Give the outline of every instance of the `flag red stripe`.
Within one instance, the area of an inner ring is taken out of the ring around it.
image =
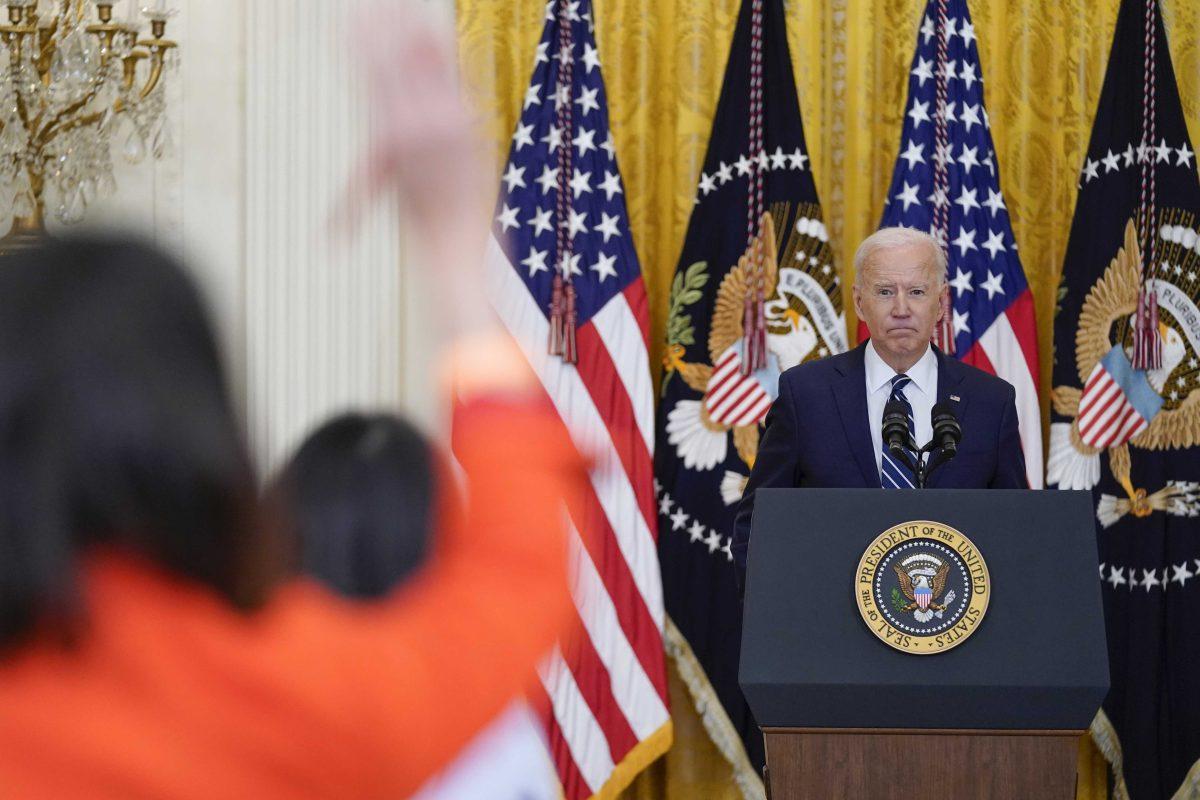
[[[634,579],[631,568],[620,547],[610,521],[593,486],[589,484],[569,510],[582,541],[598,572],[615,609],[622,630],[647,676],[665,704],[668,700],[661,634]],[[611,363],[592,325],[585,325],[579,329],[578,339],[582,366],[585,357],[588,364]],[[604,354],[603,359],[585,351],[585,341],[588,348],[599,345]],[[631,441],[642,443],[630,418],[629,429]],[[656,508],[649,524],[649,531],[654,532],[657,526]],[[580,370],[580,376],[595,397],[585,375]],[[652,476],[647,472],[646,480],[653,492]],[[646,470],[652,469],[646,454]],[[601,409],[601,416],[607,418]]]
[[[1095,430],[1090,432],[1089,438],[1084,440],[1086,442],[1090,441],[1095,442],[1098,446],[1106,448],[1115,438],[1120,428],[1126,421],[1133,408],[1127,404],[1123,406],[1117,406],[1114,410],[1113,415]]]
[[[1084,442],[1094,446],[1107,447],[1116,430],[1113,426],[1115,419],[1123,413],[1127,413],[1131,406],[1124,402],[1120,402],[1107,408],[1098,422],[1087,430],[1080,428],[1080,435]],[[1123,396],[1118,391],[1117,396],[1124,400]]]
[[[650,347],[650,319],[648,298],[643,278],[639,275],[636,279],[628,284],[623,291],[627,303],[634,317],[637,321],[641,332],[644,346],[649,353]]]
[[[1131,404],[1127,408],[1121,419],[1114,425],[1114,440],[1118,443],[1123,443],[1131,437],[1133,432],[1141,421],[1140,415],[1137,415],[1136,409]]]
[[[765,395],[750,406],[736,419],[731,423],[735,426],[742,426],[756,422],[764,416],[769,409],[772,402],[769,395]]]
[[[1097,364],[1088,380],[1085,384],[1083,391],[1085,394],[1095,386],[1097,382],[1105,378],[1108,374],[1102,364]]]
[[[1082,433],[1093,426],[1105,411],[1116,399],[1123,397],[1121,390],[1105,373],[1104,380],[1097,382],[1092,392],[1081,405],[1079,416],[1079,427]]]
[[[619,763],[621,757],[636,745],[637,738],[620,708],[612,692],[612,679],[577,614],[575,621],[575,630],[562,641],[563,660],[568,666],[581,692],[605,736],[614,763]]]
[[[1081,401],[1078,415],[1081,419],[1086,416],[1101,398],[1109,395],[1115,385],[1106,371],[1101,369],[1089,380],[1081,394]]]
[[[976,340],[966,354],[961,357],[963,362],[982,370],[992,375],[996,374],[995,368],[983,348],[980,341]]]
[[[738,405],[744,400],[753,392],[761,388],[757,381],[751,378],[744,381],[743,386],[733,392],[731,392],[715,407],[709,413],[715,418],[723,417],[723,415],[736,409]]]
[[[576,329],[579,358],[576,368],[606,426],[609,435],[633,490],[637,504],[652,536],[656,538],[657,513],[654,495],[652,458],[638,427],[632,404],[613,362],[611,355],[593,324],[590,322]]]
[[[1086,421],[1081,421],[1079,428],[1081,435],[1088,435],[1092,430],[1103,431],[1110,420],[1110,416],[1115,413],[1114,403],[1118,403],[1125,400],[1124,394],[1115,383],[1104,389],[1100,397],[1092,406],[1098,406],[1094,412],[1085,412],[1090,415]],[[1084,413],[1080,413],[1080,420],[1084,418]]]
[[[1036,332],[1036,321],[1034,303],[1031,290],[1027,287],[1014,301],[1004,313],[1008,318],[1010,326],[1015,334],[1025,360],[1033,377],[1034,386],[1038,387],[1039,377],[1039,359]]]
[[[540,684],[531,692],[531,703],[547,736],[547,745],[567,800],[585,800],[593,794],[577,765],[566,741],[557,719],[554,715],[552,703],[544,687]]]
[[[731,350],[714,368],[710,377],[711,384],[706,390],[706,402],[710,408],[720,401],[725,393],[736,387],[737,383],[740,378],[740,372],[736,365],[738,357],[736,351]]]
[[[1110,416],[1094,433],[1090,438],[1098,443],[1098,447],[1105,448],[1117,443],[1118,434],[1130,415],[1135,411],[1133,407],[1126,403],[1120,403],[1113,411]],[[1088,438],[1083,440],[1087,442]]]
[[[584,546],[592,560],[613,603],[621,628],[643,669],[663,701],[667,703],[667,689],[661,635],[634,580],[631,570],[617,543],[611,525],[593,489],[589,486],[582,494],[580,504],[573,503],[569,510]]]

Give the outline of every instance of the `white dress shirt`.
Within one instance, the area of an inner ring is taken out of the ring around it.
[[[927,347],[925,353],[905,374],[911,379],[902,390],[913,411],[916,442],[919,448],[932,439],[931,409],[936,402],[937,389],[938,361],[932,347]],[[882,468],[882,417],[885,405],[891,393],[891,379],[898,373],[883,361],[875,349],[872,341],[868,341],[865,350],[865,373],[869,427],[874,448],[874,454],[878,473]]]

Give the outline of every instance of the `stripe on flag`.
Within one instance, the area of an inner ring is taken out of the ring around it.
[[[1080,438],[1089,447],[1104,449],[1124,444],[1149,426],[1149,422],[1158,413],[1164,402],[1147,381],[1143,372],[1134,370],[1120,345],[1116,345],[1096,364],[1081,393],[1078,418]]]

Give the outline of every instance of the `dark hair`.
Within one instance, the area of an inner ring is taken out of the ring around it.
[[[79,613],[75,576],[81,551],[102,543],[131,551],[210,586],[238,607],[249,608],[262,601],[271,578],[271,549],[256,519],[254,478],[242,437],[228,399],[217,345],[198,293],[177,263],[152,247],[125,239],[77,238],[50,241],[0,257],[0,646],[11,644],[43,622],[68,633]]]
[[[416,569],[425,559],[431,533],[440,464],[426,438],[410,423],[391,415],[344,414],[324,424],[307,438],[280,474],[272,492],[285,517],[291,521],[301,549],[300,569],[345,595],[365,598],[381,596]]]

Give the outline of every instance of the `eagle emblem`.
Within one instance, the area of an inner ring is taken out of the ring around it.
[[[772,205],[762,218],[757,237],[723,278],[715,296],[707,343],[707,360],[695,362],[685,360],[695,330],[686,307],[700,299],[708,265],[700,262],[677,274],[672,290],[668,315],[667,346],[663,360],[665,382],[674,372],[701,397],[679,400],[667,415],[666,432],[685,468],[701,471],[713,469],[726,460],[730,438],[739,457],[749,467],[753,465],[759,438],[759,427],[777,393],[780,372],[803,362],[848,349],[840,287],[818,205],[781,202]],[[753,274],[752,254],[756,246],[762,247],[768,357],[766,366],[750,375],[742,375],[743,308]],[[735,503],[743,491],[747,475],[727,470],[720,487],[725,504]],[[777,234],[776,220],[788,220],[795,219]]]
[[[1104,273],[1086,296],[1079,317],[1074,347],[1080,386],[1056,386],[1051,396],[1054,412],[1071,420],[1050,425],[1050,450],[1047,465],[1047,484],[1063,489],[1091,489],[1100,481],[1100,455],[1107,450],[1111,472],[1126,494],[1124,498],[1101,494],[1096,517],[1107,528],[1127,514],[1143,517],[1156,512],[1193,516],[1200,512],[1200,488],[1195,483],[1172,481],[1152,492],[1131,482],[1131,449],[1157,450],[1187,448],[1200,443],[1200,360],[1200,310],[1195,302],[1200,290],[1200,259],[1193,215],[1171,209],[1163,211],[1156,232],[1160,267],[1146,285],[1157,292],[1163,361],[1157,369],[1139,370],[1132,367],[1133,321],[1140,287],[1142,258],[1134,221],[1127,222],[1123,244]]]
[[[901,594],[908,602],[894,598],[897,613],[912,612],[917,621],[925,623],[935,616],[939,617],[955,601],[955,593],[951,590],[941,603],[950,569],[948,563],[931,554],[921,553],[909,557],[892,565],[898,579]]]

